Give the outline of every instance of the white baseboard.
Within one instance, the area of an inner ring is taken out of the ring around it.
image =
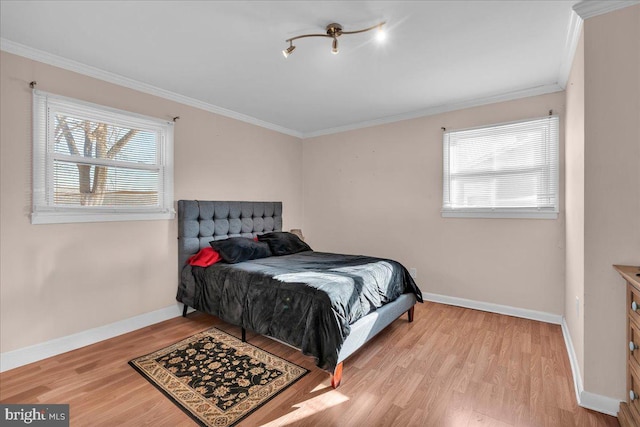
[[[576,396],[577,401],[580,402],[580,394],[583,389],[582,377],[581,377],[579,365],[573,344],[565,318],[563,316],[561,327],[565,344],[566,347],[574,381],[574,389]]]
[[[620,401],[610,397],[596,394],[584,390],[583,384],[575,351],[564,316],[550,313],[491,303],[437,294],[423,292],[423,299],[429,301],[468,308],[500,314],[540,321],[560,325],[562,329],[565,344],[569,358],[573,376],[577,403],[582,407],[607,414],[613,416],[617,416]]]
[[[611,397],[600,395],[586,391],[584,389],[576,354],[566,321],[563,317],[561,324],[563,335],[569,358],[574,380],[574,385],[577,401],[580,406],[589,409],[607,414],[612,416],[616,416],[619,409],[620,401]]]
[[[503,305],[479,301],[456,297],[430,293],[423,293],[423,299],[434,302],[457,306],[506,315],[560,325],[562,321],[562,315],[526,309]]]
[[[5,371],[92,344],[166,320],[182,315],[182,305],[177,303],[168,307],[120,321],[42,343],[11,351],[0,354],[0,373]],[[577,401],[580,406],[616,417],[620,401],[616,399],[592,393],[584,390],[576,355],[565,319],[562,315],[473,300],[430,293],[423,293],[423,298],[429,301],[507,315],[561,325],[572,371]]]
[[[580,393],[580,398],[577,403],[582,407],[607,414],[616,417],[619,409],[620,400],[582,390]]]
[[[166,320],[182,315],[182,304],[177,303],[168,307],[109,324],[38,344],[7,352],[0,353],[0,373],[8,370],[92,344]]]

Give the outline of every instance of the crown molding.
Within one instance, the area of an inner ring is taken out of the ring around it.
[[[563,53],[563,60],[561,64],[558,76],[558,85],[565,90],[568,80],[576,50],[582,30],[583,24],[583,19],[572,9],[571,14],[570,21],[564,48]]]
[[[543,85],[530,88],[442,105],[429,108],[336,127],[307,132],[302,132],[287,128],[192,98],[87,65],[17,43],[0,37],[0,50],[91,77],[186,105],[302,139],[310,138],[385,124],[416,118],[424,117],[457,110],[557,92],[564,90],[581,28],[581,19],[573,19],[572,29],[568,35],[565,49],[567,57],[565,61],[568,65],[563,64],[558,83]],[[564,72],[567,77],[562,78]]]
[[[179,94],[145,83],[62,57],[23,45],[0,37],[0,50],[46,64],[64,69],[128,88],[183,104],[216,114],[234,119],[302,139],[302,133],[234,111]]]
[[[584,20],[596,16],[614,11],[620,9],[635,5],[640,4],[640,0],[586,0],[578,3],[573,6],[573,10]]]
[[[384,117],[378,119],[356,123],[348,125],[305,133],[301,136],[304,139],[354,130],[385,124],[411,119],[435,115],[447,112],[460,110],[468,108],[513,100],[563,91],[565,89],[557,83],[554,83],[516,91],[463,101],[458,103],[448,104],[402,114]]]

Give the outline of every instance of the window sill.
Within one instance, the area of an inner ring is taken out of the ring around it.
[[[451,210],[443,211],[441,213],[443,218],[482,218],[505,219],[558,219],[558,212],[525,211],[485,210],[463,210],[449,211]]]
[[[70,223],[97,222],[126,221],[151,220],[171,220],[175,218],[175,212],[173,209],[167,212],[129,212],[121,213],[99,212],[90,213],[84,212],[59,212],[49,211],[33,212],[31,215],[31,224],[47,224]]]

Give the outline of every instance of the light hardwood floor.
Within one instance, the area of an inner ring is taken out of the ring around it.
[[[314,366],[313,360],[282,344],[248,332],[247,336],[250,343],[309,369],[310,373],[241,422],[241,426],[461,426],[618,426],[617,418],[577,407],[569,363],[560,326],[434,303],[416,305],[415,321],[409,324],[405,314],[345,362],[342,384],[337,390],[330,389],[330,375]],[[208,315],[194,313],[185,318],[176,318],[121,336],[0,374],[0,402],[5,403],[69,403],[71,426],[171,426],[194,425],[193,421],[127,364],[130,359],[151,352],[213,325],[239,337],[240,330]]]

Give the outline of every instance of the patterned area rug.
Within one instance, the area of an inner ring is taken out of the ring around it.
[[[216,328],[212,328],[152,353],[132,360],[128,363],[172,400],[201,425],[221,427],[232,426],[308,373],[307,370],[242,341]]]

